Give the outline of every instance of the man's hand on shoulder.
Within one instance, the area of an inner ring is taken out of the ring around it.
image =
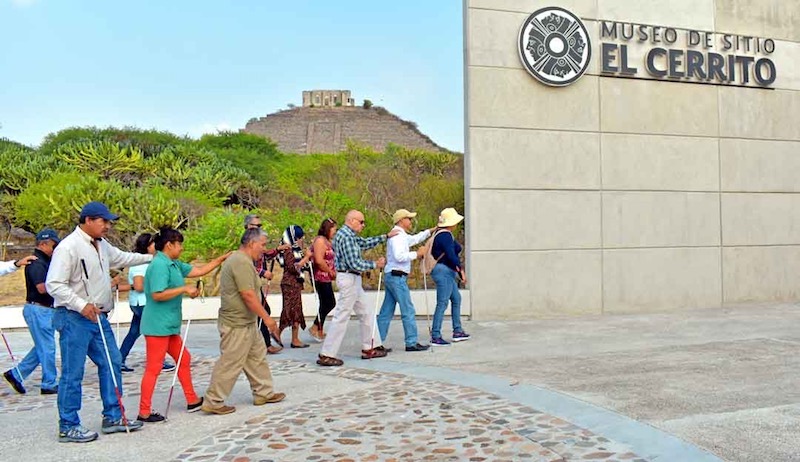
[[[14,266],[17,267],[23,267],[28,265],[34,261],[38,259],[36,256],[31,255],[23,258],[14,262]]]

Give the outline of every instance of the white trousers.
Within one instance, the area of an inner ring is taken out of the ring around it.
[[[326,337],[321,349],[321,355],[331,357],[338,357],[338,353],[347,330],[347,326],[353,311],[359,316],[362,350],[368,350],[382,345],[380,338],[375,329],[376,318],[374,308],[368,308],[365,298],[365,292],[362,285],[361,276],[338,271],[336,280],[339,291],[339,295],[332,319],[326,322]]]

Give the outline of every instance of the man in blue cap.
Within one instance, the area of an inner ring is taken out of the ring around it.
[[[35,345],[21,362],[14,368],[7,371],[3,374],[5,379],[15,391],[21,394],[27,393],[22,382],[41,364],[42,370],[41,395],[51,395],[57,393],[57,374],[55,356],[55,339],[52,321],[54,312],[53,305],[53,299],[46,291],[45,283],[51,257],[56,246],[60,241],[57,232],[51,229],[45,229],[36,234],[36,247],[34,251],[35,260],[25,267],[26,293],[26,302],[23,308],[23,315]]]
[[[59,331],[62,357],[62,370],[58,388],[59,442],[85,443],[96,439],[99,434],[82,426],[78,412],[81,406],[84,368],[87,355],[97,365],[103,411],[102,433],[113,433],[137,430],[143,425],[141,421],[129,421],[124,418],[121,400],[117,398],[114,381],[120,385],[119,392],[121,397],[121,356],[106,314],[113,308],[114,300],[109,269],[127,267],[151,262],[152,255],[124,252],[113,246],[104,239],[117,215],[112,214],[104,203],[90,202],[82,208],[78,225],[72,233],[63,239],[54,252],[46,281],[46,289],[54,299],[56,310],[53,320],[53,327]]]

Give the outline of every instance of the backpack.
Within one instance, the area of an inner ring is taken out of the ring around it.
[[[442,229],[443,230],[438,230],[428,239],[424,245],[425,250],[421,264],[420,268],[423,274],[427,275],[431,274],[432,270],[444,254],[440,255],[439,258],[434,258],[432,255],[432,248],[435,237],[440,233],[450,231]]]

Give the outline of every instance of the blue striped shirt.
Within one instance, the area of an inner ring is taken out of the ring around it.
[[[366,238],[358,236],[352,229],[345,225],[340,228],[336,233],[332,242],[334,253],[334,264],[337,271],[343,272],[350,271],[361,272],[376,268],[376,263],[372,261],[367,261],[362,258],[362,251],[370,249],[387,240],[385,235]]]

